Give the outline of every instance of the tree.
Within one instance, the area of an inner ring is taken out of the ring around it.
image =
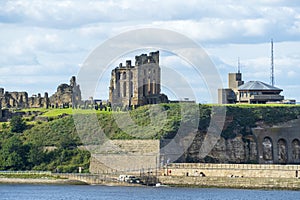
[[[29,148],[30,146],[27,158],[27,163],[28,161],[29,168],[34,168],[32,167],[37,166],[41,164],[44,160],[44,152],[42,146],[35,144],[31,144],[30,143]]]
[[[22,118],[21,116],[13,116],[10,121],[10,125],[11,129],[12,132],[21,133],[26,129],[26,123]]]
[[[12,137],[4,141],[2,145],[2,149],[0,151],[0,159],[1,163],[0,166],[1,170],[22,170],[25,168],[26,164],[27,149],[26,148],[23,144],[21,140],[16,136],[12,136]]]

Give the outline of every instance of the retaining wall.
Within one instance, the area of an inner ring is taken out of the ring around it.
[[[164,168],[163,174],[167,175],[176,176],[200,176],[204,174],[207,177],[257,177],[262,178],[266,177],[275,178],[296,178],[300,177],[300,165],[270,165],[264,164],[266,165],[256,164],[205,164],[201,163],[197,164],[181,163],[177,163],[175,164],[171,164]]]
[[[101,146],[98,149],[94,148],[92,152],[92,157],[90,163],[90,173],[114,173],[117,171],[122,172],[139,172],[142,170],[155,169],[158,164],[158,161],[160,153],[160,144],[159,140],[112,140],[107,143]]]
[[[176,176],[162,176],[158,178],[162,184],[169,185],[181,186],[192,187],[213,187],[228,188],[263,189],[283,189],[296,190],[300,190],[300,180],[295,178],[244,178],[214,177],[186,177],[180,176],[182,177]]]

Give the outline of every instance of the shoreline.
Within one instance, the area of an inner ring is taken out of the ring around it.
[[[142,187],[145,185],[136,184],[132,184],[124,182],[103,181],[101,183],[95,184],[91,184],[83,181],[71,179],[54,179],[36,178],[0,178],[0,185],[3,184],[25,184],[40,185],[38,184],[47,185],[93,185],[110,186],[115,187],[113,186],[128,187]]]
[[[264,190],[293,190],[300,191],[300,179],[280,178],[252,178],[248,177],[244,178],[214,177],[194,177],[172,176],[159,176],[159,181],[162,185],[162,187],[166,186],[173,187],[200,188],[211,188],[234,189]],[[40,184],[47,185],[98,185],[102,186],[123,187],[148,187],[148,186],[137,184],[133,184],[122,182],[107,181],[103,181],[97,184],[90,184],[83,181],[71,179],[56,179],[34,178],[0,178],[0,184],[29,184],[36,185]]]
[[[231,178],[229,177],[190,177],[172,176],[168,176],[164,177],[162,175],[159,179],[162,184],[167,185],[173,187],[177,187],[200,188],[215,188],[238,189],[250,189],[260,190],[258,189],[267,190],[293,190],[300,191],[300,179],[292,178],[262,178],[240,177]]]
[[[53,179],[35,178],[0,178],[0,184],[41,184],[58,185],[88,185],[88,184],[82,181],[77,180],[63,179]]]

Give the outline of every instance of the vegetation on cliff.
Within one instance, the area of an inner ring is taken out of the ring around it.
[[[82,145],[92,145],[102,143],[104,138],[115,139],[171,139],[177,134],[178,130],[182,123],[192,123],[196,119],[190,119],[189,116],[195,116],[193,112],[198,109],[198,132],[206,132],[209,125],[212,113],[212,105],[202,105],[188,104],[183,107],[179,104],[161,104],[154,106],[150,105],[137,108],[129,112],[85,111],[78,111],[76,116],[80,116],[80,123],[74,122],[74,118],[70,115],[70,110],[59,109],[57,110],[43,110],[39,116],[27,116],[22,119],[18,118],[11,119],[10,123],[8,122],[0,124],[0,170],[46,170],[64,172],[77,172],[79,167],[83,167],[87,172],[89,165],[90,153],[83,148]],[[271,125],[295,119],[300,116],[300,106],[267,106],[245,105],[233,105],[231,106],[226,106],[226,121],[221,136],[226,139],[234,138],[238,135],[252,135],[251,128],[255,127],[258,123],[262,122],[266,125]],[[90,118],[95,115],[98,122],[94,123]],[[81,130],[79,134],[76,130],[77,127]]]
[[[0,170],[40,170],[66,172],[77,172],[79,167],[83,167],[88,172],[90,152],[76,148],[81,144],[78,136],[74,128],[74,125],[70,117],[50,121],[52,122],[37,123],[35,126],[27,126],[28,129],[21,132],[13,132],[12,129],[13,124],[7,125],[6,123],[2,124],[2,128],[0,136]]]

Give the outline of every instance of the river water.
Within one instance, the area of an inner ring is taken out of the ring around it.
[[[196,199],[215,200],[243,200],[247,199],[264,200],[278,200],[276,199],[294,200],[300,198],[300,191],[292,191],[260,190],[225,189],[203,188],[166,188],[162,187],[158,188],[150,187],[120,187],[98,186],[88,186],[66,185],[12,185],[0,184],[0,199],[3,200],[100,200],[133,200],[131,199],[140,200],[151,200],[155,199],[170,200],[191,200]]]

